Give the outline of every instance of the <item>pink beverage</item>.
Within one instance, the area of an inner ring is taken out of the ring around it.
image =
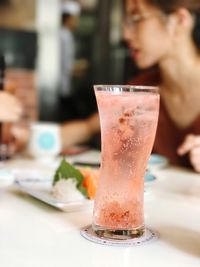
[[[141,236],[144,231],[144,210],[143,206],[144,190],[144,176],[147,164],[152,148],[155,136],[158,118],[159,108],[159,96],[157,87],[131,86],[121,86],[116,85],[110,86],[94,86],[100,116],[101,130],[101,142],[102,154],[100,175],[95,202],[93,214],[93,230],[99,235],[106,237],[117,239],[126,239]]]

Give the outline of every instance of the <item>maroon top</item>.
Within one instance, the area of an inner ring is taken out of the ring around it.
[[[187,128],[183,129],[178,128],[172,120],[169,115],[161,98],[160,105],[160,111],[159,115],[158,126],[154,145],[153,152],[166,156],[170,161],[173,164],[179,165],[187,167],[191,167],[188,155],[180,156],[177,153],[177,149],[184,140],[187,134],[193,134],[200,135],[200,114]],[[160,85],[161,79],[158,71],[152,70],[154,71],[149,71],[145,72],[134,79],[130,84],[139,85]]]

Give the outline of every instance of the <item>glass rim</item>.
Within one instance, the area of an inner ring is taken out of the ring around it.
[[[159,93],[159,86],[155,86],[141,85],[121,85],[117,84],[115,85],[109,84],[97,84],[93,85],[95,91],[102,91],[107,92],[105,91],[112,92],[134,92],[138,91],[145,92]]]

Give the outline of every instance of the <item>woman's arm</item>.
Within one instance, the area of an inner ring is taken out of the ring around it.
[[[0,94],[0,122],[14,122],[18,120],[22,114],[22,108],[20,104],[20,103],[16,97],[5,91],[1,91]]]
[[[64,123],[61,127],[61,136],[63,149],[78,144],[88,141],[92,136],[100,131],[100,126],[98,113],[95,113],[88,118],[84,120],[78,120],[66,123]]]

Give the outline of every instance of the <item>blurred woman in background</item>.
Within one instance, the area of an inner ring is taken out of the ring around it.
[[[125,12],[126,16],[124,31],[124,36],[129,46],[133,58],[139,68],[144,69],[157,65],[156,69],[150,72],[145,73],[133,81],[134,84],[156,85],[160,85],[161,104],[158,127],[157,133],[154,146],[154,152],[167,156],[172,163],[185,166],[193,166],[196,171],[200,172],[200,72],[200,0],[173,0],[169,1],[163,0],[126,0]]]
[[[129,46],[132,58],[140,69],[151,69],[151,71],[146,71],[131,82],[132,84],[147,85],[160,85],[161,104],[158,128],[153,151],[169,158],[171,163],[187,167],[191,166],[198,172],[200,172],[200,74],[200,0],[126,0],[125,1],[124,36]],[[84,136],[77,128],[73,125],[77,132],[76,141],[85,141],[95,132],[99,130],[98,121],[98,116],[97,114],[92,117],[92,122],[95,127],[91,126],[91,120],[85,121],[85,128],[83,120],[80,123],[85,132]],[[71,125],[67,124],[62,127],[63,140],[69,140],[67,131]],[[90,126],[92,130],[89,132]]]

